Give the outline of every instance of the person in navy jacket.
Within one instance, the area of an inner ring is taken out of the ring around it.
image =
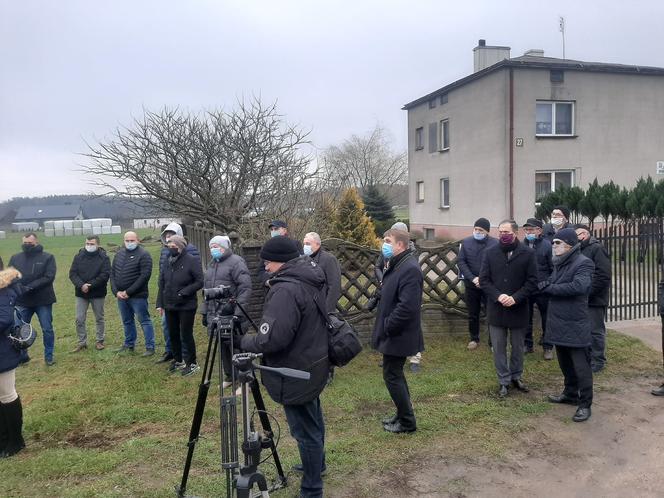
[[[372,346],[383,355],[383,380],[398,411],[394,416],[383,420],[384,429],[391,433],[412,432],[416,431],[416,421],[403,368],[407,357],[424,350],[423,336],[421,326],[421,308],[423,285],[423,277],[418,260],[409,249],[409,234],[405,231],[391,229],[385,232],[382,252],[387,263],[383,278],[375,325],[372,336]]]

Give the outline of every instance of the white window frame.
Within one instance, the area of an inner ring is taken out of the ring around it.
[[[558,170],[537,170],[534,175],[541,174],[550,174],[550,189],[549,193],[556,191],[556,184],[555,177],[557,173],[571,173],[571,182],[570,187],[574,187],[576,184],[576,171],[573,169],[562,169]],[[541,203],[537,200],[537,191],[535,191],[536,206]],[[536,186],[537,181],[534,185]]]
[[[450,129],[449,118],[446,118],[439,121],[439,147],[440,145],[439,152],[449,151],[450,147],[450,142],[451,142],[449,133]],[[445,147],[444,138],[444,128],[447,127],[447,144]]]
[[[439,186],[440,184],[440,209],[449,209],[451,204],[450,197],[450,182],[449,177],[445,177],[440,179]],[[445,181],[448,188],[446,188],[447,192],[448,203],[445,205]]]
[[[575,136],[575,117],[576,107],[574,101],[554,101],[536,100],[536,112],[537,110],[537,106],[542,105],[551,105],[551,123],[552,133],[537,133],[537,117],[535,121],[536,131],[536,136],[541,137],[570,137]],[[567,104],[571,105],[571,133],[564,134],[562,133],[556,133],[556,104]],[[537,111],[535,115],[537,116]]]
[[[424,193],[425,195],[424,181],[416,181],[415,185],[416,189],[415,195],[416,199],[416,202],[420,203],[424,202]]]

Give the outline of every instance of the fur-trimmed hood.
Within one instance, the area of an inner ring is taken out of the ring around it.
[[[10,267],[0,272],[0,290],[10,286],[14,281],[21,278],[21,273],[13,267]]]

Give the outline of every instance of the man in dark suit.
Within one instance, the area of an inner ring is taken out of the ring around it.
[[[407,357],[424,350],[420,311],[421,307],[423,286],[423,277],[418,261],[409,249],[409,235],[406,231],[390,229],[384,235],[382,253],[387,263],[382,282],[381,293],[372,339],[372,346],[383,354],[383,376],[386,386],[397,409],[396,415],[383,420],[384,429],[391,433],[412,432],[416,431],[416,421],[403,368]]]
[[[529,318],[528,309],[528,300],[531,294],[537,290],[537,271],[534,251],[526,246],[517,239],[518,225],[512,220],[505,220],[499,224],[499,244],[487,250],[482,265],[479,278],[480,286],[487,295],[487,310],[490,335],[493,347],[493,358],[500,386],[499,397],[507,396],[510,383],[524,393],[529,390],[522,380],[523,365],[524,340]],[[507,344],[508,332],[511,345],[511,352],[509,364],[507,358]]]

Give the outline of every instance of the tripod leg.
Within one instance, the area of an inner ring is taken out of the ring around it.
[[[185,492],[194,451],[197,440],[200,433],[200,429],[207,397],[209,390],[217,348],[217,335],[214,331],[210,336],[208,346],[202,380],[199,386],[198,396],[191,427],[188,444],[188,450],[183,471],[181,482],[177,489],[178,497],[183,497]]]
[[[282,466],[273,437],[273,432],[270,420],[267,414],[265,404],[259,386],[258,380],[254,378],[250,385],[256,407],[263,430],[270,435],[270,448],[281,486],[287,486],[287,479]]]

